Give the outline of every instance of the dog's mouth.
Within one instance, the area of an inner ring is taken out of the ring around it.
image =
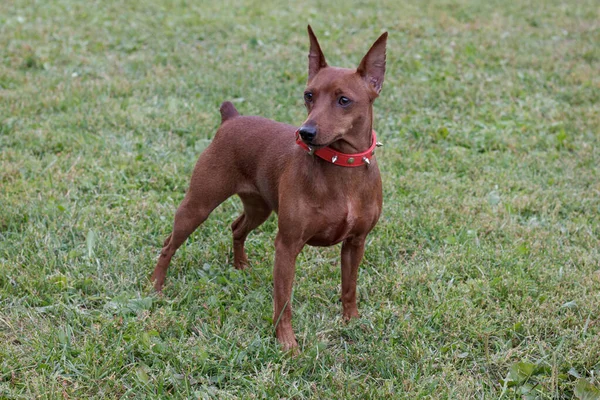
[[[324,143],[316,143],[312,141],[306,141],[302,139],[303,142],[308,146],[309,146],[313,149],[317,150],[322,148],[327,147],[338,140],[341,137],[337,136],[331,140]]]
[[[317,150],[328,146],[328,144],[319,144],[312,142],[308,142],[303,140],[304,143],[311,148]]]

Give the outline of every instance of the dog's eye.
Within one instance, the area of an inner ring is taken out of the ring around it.
[[[307,103],[308,103],[312,102],[313,96],[314,95],[310,92],[305,92],[304,94],[304,98]]]
[[[342,106],[346,106],[350,104],[351,102],[352,101],[348,98],[344,96],[341,96],[338,100],[338,104]]]

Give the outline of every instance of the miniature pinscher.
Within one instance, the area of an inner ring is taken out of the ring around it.
[[[382,209],[382,183],[374,152],[378,144],[373,127],[373,103],[381,91],[385,73],[387,32],[381,35],[366,54],[356,69],[329,67],[312,30],[308,25],[310,43],[307,86],[303,94],[308,116],[300,128],[255,116],[241,116],[231,102],[224,102],[220,108],[222,122],[212,142],[200,156],[193,171],[189,188],[175,215],[173,231],[165,241],[151,279],[157,291],[161,291],[172,256],[181,245],[206,219],[213,210],[231,196],[237,193],[243,204],[243,213],[232,223],[234,267],[243,270],[248,264],[244,243],[250,231],[262,224],[274,210],[278,215],[278,231],[275,242],[273,321],[277,338],[284,350],[297,349],[297,342],[292,327],[292,308],[290,303],[297,256],[306,244],[314,246],[329,246],[341,243],[341,298],[344,319],[357,318],[356,289],[358,268],[364,253],[366,236],[376,225]]]

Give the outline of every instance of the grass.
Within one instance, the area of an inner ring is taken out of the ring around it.
[[[515,1],[313,1],[282,4],[270,0],[202,2],[155,0],[144,2],[10,1],[0,3],[0,398],[336,398],[599,398],[600,344],[600,15],[596,0],[519,2]],[[359,320],[346,324],[341,321],[339,248],[305,249],[298,261],[294,297],[294,325],[302,351],[295,359],[280,353],[274,337],[271,317],[274,216],[246,242],[252,267],[243,273],[233,270],[229,226],[242,209],[237,198],[225,202],[176,254],[163,297],[153,295],[148,278],[199,153],[210,141],[219,122],[218,104],[233,99],[241,112],[298,124],[303,120],[302,94],[307,71],[307,23],[311,23],[331,64],[352,68],[384,29],[390,33],[386,82],[376,105],[375,127],[385,146],[378,156],[384,183],[384,214],[369,240],[359,279]]]

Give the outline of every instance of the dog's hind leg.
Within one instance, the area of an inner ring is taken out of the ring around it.
[[[242,215],[235,220],[231,227],[233,234],[234,268],[239,269],[244,269],[248,264],[248,262],[244,247],[245,240],[250,232],[265,222],[271,213],[271,209],[263,199],[259,195],[240,194],[244,209]]]
[[[235,193],[235,176],[231,176],[233,172],[226,169],[211,168],[211,162],[212,154],[208,153],[201,156],[194,170],[190,187],[178,209],[175,215],[173,230],[171,234],[165,241],[156,266],[150,279],[154,283],[154,287],[158,292],[162,289],[172,256],[183,243],[206,219],[213,210],[220,204]]]

